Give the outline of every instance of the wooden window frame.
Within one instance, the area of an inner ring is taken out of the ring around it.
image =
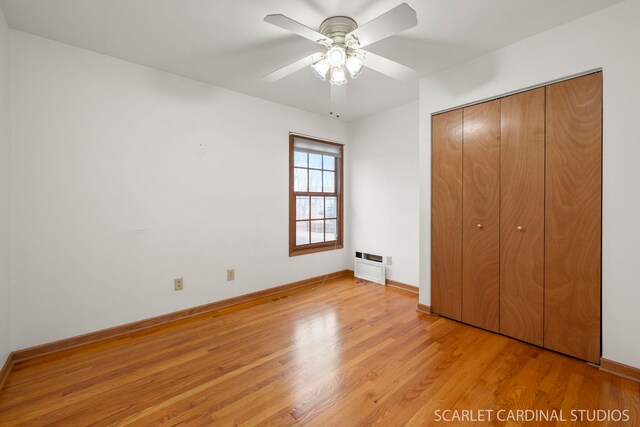
[[[289,257],[343,248],[344,236],[344,205],[343,201],[344,183],[344,145],[320,139],[291,133],[289,136]],[[336,146],[340,148],[340,157],[336,162],[335,170],[336,174],[335,193],[299,192],[294,192],[294,139],[296,138]],[[311,243],[300,245],[296,245],[296,196],[323,197],[336,197],[337,202],[336,213],[337,232],[338,234],[337,240],[327,242]]]

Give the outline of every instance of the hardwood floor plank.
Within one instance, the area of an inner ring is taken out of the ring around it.
[[[576,408],[627,409],[635,421],[640,421],[640,384],[602,372],[577,360],[447,319],[415,312],[416,294],[344,278],[311,288],[293,290],[284,294],[198,316],[112,340],[18,363],[0,394],[0,426],[31,425],[167,426],[248,425],[430,425],[436,409],[561,409],[566,412]],[[505,421],[493,425],[517,425]]]

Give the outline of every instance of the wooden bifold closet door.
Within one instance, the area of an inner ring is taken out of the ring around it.
[[[457,320],[461,320],[462,307],[461,303],[462,227],[462,109],[433,116],[432,129],[433,140],[432,149],[432,214],[431,218],[432,240],[431,280],[432,286],[432,308],[442,315]]]
[[[462,321],[486,329],[499,332],[499,284],[500,276],[499,263],[500,147],[500,100],[480,104],[463,109],[463,221],[462,238],[463,244],[462,267]]]
[[[601,343],[601,270],[602,72],[588,75],[433,116],[432,121],[432,312],[592,362],[599,363]]]
[[[601,267],[601,205],[602,127],[602,72],[546,86],[546,119],[547,135],[546,167],[545,250],[545,293],[544,346],[551,349],[599,364],[600,353]]]
[[[545,118],[545,89],[541,88],[506,97],[501,99],[501,180],[500,187],[501,199],[500,254],[500,333],[538,345],[543,344],[544,250]]]

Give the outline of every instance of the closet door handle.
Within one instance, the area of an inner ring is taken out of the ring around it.
[[[520,226],[520,225],[516,227],[517,230],[521,232],[525,231],[524,230],[523,226]]]
[[[479,229],[482,229],[483,227],[483,225],[479,223],[477,225],[476,223],[476,227]]]

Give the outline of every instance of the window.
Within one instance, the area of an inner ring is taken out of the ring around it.
[[[290,134],[290,231],[289,248],[290,256],[342,248],[343,244],[343,145],[302,136]]]

